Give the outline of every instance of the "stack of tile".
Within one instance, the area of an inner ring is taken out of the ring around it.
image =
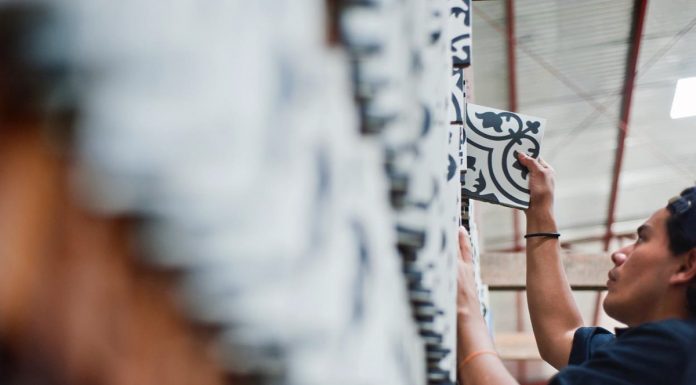
[[[431,1],[419,0],[404,1],[386,0],[348,2],[342,13],[343,38],[351,52],[356,94],[361,106],[362,131],[379,138],[386,151],[386,167],[389,177],[392,206],[396,214],[398,248],[401,255],[414,318],[418,325],[424,344],[428,370],[427,379],[432,384],[454,383],[456,374],[456,260],[458,253],[457,230],[460,222],[461,190],[460,173],[462,169],[463,143],[462,117],[465,102],[462,66],[465,61],[452,62],[452,29],[458,34],[461,28],[453,28],[454,20],[461,17],[460,13],[454,14],[454,5],[444,0]],[[460,74],[459,82],[450,89],[451,77]],[[459,94],[452,93],[457,86]]]
[[[90,75],[83,79],[84,109],[78,142],[83,166],[80,188],[96,209],[142,217],[141,237],[150,263],[180,272],[183,303],[196,321],[216,327],[223,359],[231,372],[256,375],[263,381],[286,384],[454,384],[456,371],[456,292],[457,228],[472,213],[459,211],[469,203],[460,196],[465,155],[464,134],[466,91],[463,68],[470,64],[470,0],[342,0],[338,14],[343,47],[328,45],[325,0],[264,0],[229,2],[178,0],[168,5],[165,19],[158,1],[126,0],[107,5],[87,0],[56,0],[62,2],[75,30],[75,65]]]
[[[455,134],[459,132],[460,138],[459,167],[458,172],[459,178],[458,191],[460,215],[457,222],[468,230],[471,239],[476,285],[478,291],[482,314],[489,318],[488,310],[487,289],[481,280],[480,269],[480,251],[478,241],[479,237],[475,219],[475,207],[464,186],[466,179],[469,157],[467,150],[467,116],[468,96],[470,92],[470,85],[468,79],[472,62],[472,15],[471,0],[448,0],[449,12],[450,46],[451,61],[453,66],[450,79],[450,97],[449,118],[450,128]]]
[[[166,19],[158,2],[128,0],[106,5],[86,0],[62,0],[75,31],[75,64],[91,76],[84,78],[84,113],[79,133],[82,192],[97,210],[139,216],[144,254],[152,264],[180,272],[183,303],[195,320],[220,330],[218,340],[223,359],[230,372],[256,376],[263,381],[290,384],[421,384],[426,376],[422,340],[413,320],[396,247],[395,215],[390,205],[390,184],[383,170],[386,161],[383,143],[373,135],[394,125],[410,128],[416,137],[419,122],[405,117],[402,96],[414,93],[390,87],[385,95],[367,87],[359,92],[376,103],[355,108],[350,59],[343,50],[326,45],[326,8],[322,0],[261,0],[250,2],[220,2],[181,0],[168,4]],[[410,55],[393,51],[385,61],[363,62],[370,70],[356,75],[364,85],[376,85],[400,65],[403,78],[392,83],[408,87],[408,62],[393,61]],[[371,52],[370,36],[366,35],[365,52]],[[382,19],[370,27],[382,28]],[[370,20],[356,16],[358,22]]]

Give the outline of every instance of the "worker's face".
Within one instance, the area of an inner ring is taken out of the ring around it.
[[[661,307],[671,286],[670,279],[675,272],[679,270],[680,259],[675,257],[669,249],[669,244],[666,226],[666,221],[669,216],[667,209],[661,209],[652,215],[638,230],[638,238],[635,243],[624,247],[614,252],[611,257],[615,267],[609,272],[608,293],[604,302],[604,308],[607,314],[621,322],[631,326],[654,320],[660,316]]]

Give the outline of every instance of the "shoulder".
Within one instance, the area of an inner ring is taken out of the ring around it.
[[[684,337],[691,337],[696,336],[696,319],[689,319],[685,320],[679,319],[669,319],[665,320],[645,323],[633,328],[627,329],[626,334],[628,335],[633,333],[652,332],[657,332],[663,334]]]
[[[689,349],[689,344],[696,336],[696,320],[683,320],[672,319],[662,321],[646,323],[636,327],[628,329],[624,333],[619,333],[618,338],[617,345],[629,345],[639,344],[646,348],[665,348],[672,352],[682,350],[685,354]]]
[[[688,364],[690,345],[696,336],[696,321],[667,320],[663,321],[647,323],[618,332],[616,338],[603,336],[607,334],[607,330],[579,330],[575,336],[587,346],[587,359],[578,363],[574,363],[559,373],[551,384],[581,384],[585,385],[596,384],[653,384],[662,383],[679,384]],[[600,338],[609,340],[602,342],[592,342]]]
[[[692,384],[696,384],[696,335],[691,338],[691,343],[687,360],[687,368],[682,383],[683,385]]]
[[[641,363],[658,367],[665,367],[678,368],[685,365],[685,358],[690,349],[689,345],[696,334],[696,322],[689,320],[680,320],[673,319],[646,323],[618,333],[616,343],[603,351],[598,352],[598,356],[622,360],[630,360],[634,363]]]

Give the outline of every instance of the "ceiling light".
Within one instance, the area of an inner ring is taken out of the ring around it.
[[[675,92],[670,115],[672,119],[682,118],[692,116],[696,116],[696,77],[692,77],[688,78],[683,78],[678,80]]]

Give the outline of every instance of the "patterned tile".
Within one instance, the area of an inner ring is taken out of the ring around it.
[[[472,23],[471,0],[449,0],[450,9],[449,28],[451,39],[451,53],[454,67],[465,67],[471,65],[472,35]]]
[[[450,101],[448,110],[449,112],[449,119],[450,123],[454,123],[463,124],[464,120],[466,97],[466,82],[463,68],[453,67],[450,79]]]
[[[466,195],[475,199],[517,208],[527,208],[529,203],[529,189],[528,170],[520,165],[516,157],[517,152],[523,152],[535,158],[539,156],[545,123],[543,119],[472,104],[467,104],[466,118],[467,152],[467,168],[463,189]]]

